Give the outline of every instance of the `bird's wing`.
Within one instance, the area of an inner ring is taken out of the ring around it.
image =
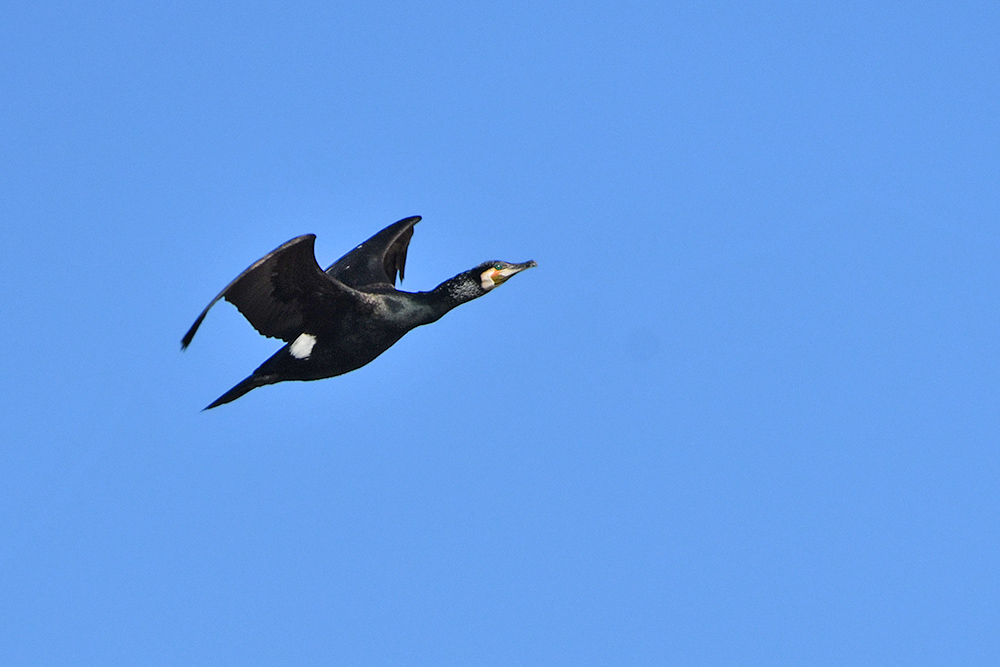
[[[222,298],[234,304],[259,333],[265,336],[278,338],[290,343],[303,332],[304,310],[309,304],[321,301],[327,306],[338,299],[348,298],[351,291],[338,281],[323,273],[316,261],[314,251],[315,235],[309,234],[290,240],[250,266],[217,295],[198,317],[182,340],[182,349],[188,346],[210,308]]]
[[[326,270],[326,274],[353,288],[359,288],[371,285],[381,284],[394,287],[398,272],[399,280],[403,279],[408,246],[413,234],[413,226],[422,219],[418,216],[403,219],[385,228],[338,260]]]

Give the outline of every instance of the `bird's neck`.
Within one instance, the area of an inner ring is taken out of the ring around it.
[[[432,318],[430,322],[436,321],[446,313],[457,306],[481,296],[484,292],[472,283],[464,273],[447,280],[431,291],[418,293],[420,299],[429,309]]]

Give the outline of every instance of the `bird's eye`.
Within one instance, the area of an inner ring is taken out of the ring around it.
[[[503,269],[503,265],[499,262],[494,264],[493,268],[497,270],[501,270]]]

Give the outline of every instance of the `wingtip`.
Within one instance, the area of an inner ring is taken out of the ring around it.
[[[240,382],[210,404],[201,410],[203,412],[233,401],[239,398],[255,388],[271,383],[273,381],[268,378],[255,375],[251,375]]]
[[[207,411],[217,407],[229,401],[223,401],[222,398],[224,397],[220,397],[205,407],[201,409],[201,413]]]
[[[207,309],[201,313],[194,323],[181,340],[181,350],[185,351],[192,341],[195,334],[207,313]],[[211,307],[211,303],[209,307]]]

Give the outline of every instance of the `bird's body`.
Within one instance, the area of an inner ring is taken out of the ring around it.
[[[490,261],[458,275],[428,292],[405,292],[395,289],[396,273],[402,280],[409,241],[419,217],[409,217],[389,226],[330,266],[325,272],[320,270],[313,252],[314,235],[305,235],[287,242],[248,268],[218,295],[201,314],[181,342],[186,349],[211,306],[223,298],[233,303],[262,335],[283,339],[287,343],[250,375],[205,409],[229,402],[257,387],[289,380],[315,380],[344,374],[370,363],[413,328],[436,321],[455,306],[481,296],[516,273],[536,265],[533,261],[520,264]]]

